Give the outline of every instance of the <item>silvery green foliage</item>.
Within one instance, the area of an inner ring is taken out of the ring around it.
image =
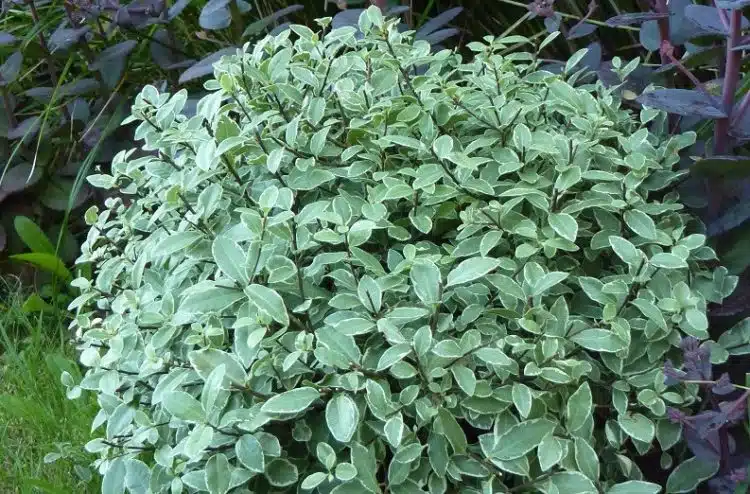
[[[716,258],[670,188],[685,172],[673,171],[680,150],[692,144],[695,135],[654,135],[646,128],[663,129],[664,115],[644,110],[636,120],[602,84],[575,87],[575,57],[561,75],[540,71],[534,54],[501,55],[518,37],[471,44],[476,56],[470,62],[447,50],[434,53],[371,8],[360,16],[361,39],[352,27],[317,33],[300,25],[220,60],[195,117],[181,116],[186,92],[168,95],[147,86],[136,99],[130,120],[141,122],[136,134],[146,152],[117,154],[110,175],[92,175],[90,183],[127,196],[108,200],[105,211],[86,213],[91,228],[79,262],[95,265],[95,281],[76,280],[82,294],[72,303],[86,374],[79,387],[97,392],[101,409],[93,425],[101,436],[86,446],[98,454],[105,493],[256,492],[383,493],[499,493],[524,490],[558,494],[659,492],[659,486],[644,481],[631,456],[657,446],[670,451],[680,431],[665,418],[665,405],[693,399],[663,385],[662,362],[685,334],[707,340],[706,303],[722,301],[737,282],[724,269],[707,267]]]

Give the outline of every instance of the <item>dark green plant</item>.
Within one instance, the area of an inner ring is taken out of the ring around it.
[[[86,374],[78,386],[99,393],[101,437],[89,443],[106,492],[141,492],[146,478],[152,492],[352,492],[393,493],[432,492],[658,493],[661,488],[644,477],[634,460],[657,446],[666,451],[674,447],[680,430],[666,419],[666,403],[680,404],[692,395],[666,389],[661,365],[685,335],[709,341],[706,305],[729,296],[737,281],[716,263],[697,222],[669,189],[686,172],[675,169],[680,151],[694,143],[695,133],[669,135],[665,113],[644,109],[638,116],[623,108],[615,90],[598,83],[580,86],[579,52],[558,75],[540,69],[539,51],[556,37],[550,34],[533,53],[498,54],[527,38],[516,37],[469,43],[476,56],[466,61],[450,50],[435,51],[372,7],[360,14],[358,26],[327,30],[331,19],[321,19],[319,31],[298,25],[219,60],[194,117],[182,114],[188,93],[166,94],[149,85],[137,96],[131,118],[147,156],[122,151],[113,159],[112,172],[89,176],[93,186],[122,193],[86,215],[91,228],[78,262],[94,265],[96,277],[74,281],[81,293],[71,305]],[[623,79],[638,65],[615,60],[612,66]]]

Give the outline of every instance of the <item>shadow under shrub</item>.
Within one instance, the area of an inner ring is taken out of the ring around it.
[[[686,335],[707,341],[706,305],[730,295],[737,280],[718,267],[698,222],[684,212],[673,186],[685,172],[673,169],[695,134],[667,135],[665,114],[644,109],[636,119],[602,83],[576,86],[578,53],[560,75],[541,71],[534,53],[498,54],[520,37],[469,44],[476,55],[470,62],[447,50],[433,53],[371,8],[361,15],[358,27],[318,31],[299,25],[221,59],[193,118],[181,115],[187,93],[161,94],[148,85],[137,98],[131,114],[146,154],[119,153],[109,175],[90,176],[93,186],[119,190],[128,200],[108,198],[105,211],[86,213],[91,229],[78,262],[95,264],[96,280],[75,280],[82,293],[71,306],[87,373],[79,386],[98,392],[101,411],[95,423],[102,436],[86,446],[101,455],[98,465],[106,492],[170,492],[393,492],[460,492],[656,493],[661,487],[644,479],[635,458],[654,449],[673,450],[681,431],[665,417],[667,404],[680,405],[694,395],[664,386],[663,363]],[[638,64],[612,64],[623,77]]]

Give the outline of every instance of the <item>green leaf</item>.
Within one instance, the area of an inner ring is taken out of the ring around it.
[[[393,448],[398,448],[402,440],[404,431],[404,424],[400,413],[388,419],[384,427],[384,432],[387,440]]]
[[[10,259],[28,263],[53,274],[64,281],[70,281],[73,277],[69,270],[65,266],[62,260],[53,254],[39,253],[25,253],[8,256]]]
[[[521,383],[514,383],[512,387],[512,396],[513,402],[519,413],[522,418],[526,419],[531,411],[533,401],[533,396],[529,387]]]
[[[399,362],[413,350],[409,343],[402,343],[389,348],[384,352],[379,360],[377,367],[378,372],[385,370]]]
[[[551,435],[557,426],[554,422],[544,419],[533,419],[512,426],[497,438],[495,448],[492,452],[492,457],[503,461],[512,460],[523,456],[538,446],[546,436]]]
[[[246,287],[244,291],[251,303],[274,320],[286,327],[289,325],[289,316],[283,299],[275,290],[258,284],[253,284]]]
[[[447,409],[441,407],[438,411],[438,417],[443,435],[447,438],[455,453],[462,453],[466,450],[467,444],[467,440],[463,430],[454,417]]]
[[[673,254],[669,253],[659,253],[651,257],[649,261],[651,265],[659,268],[670,269],[688,268],[687,262],[683,259]]]
[[[449,272],[447,279],[447,287],[465,283],[481,278],[499,267],[501,263],[498,259],[482,257],[476,257],[463,260],[459,265]]]
[[[497,348],[486,347],[478,350],[474,353],[476,357],[492,365],[505,366],[512,366],[517,363],[509,357],[501,350]]]
[[[310,387],[301,387],[273,396],[264,403],[261,408],[261,412],[271,415],[289,415],[302,412],[320,397],[320,392],[314,388]]]
[[[581,473],[579,472],[570,471],[557,473],[550,477],[550,481],[557,489],[560,494],[597,494],[598,490],[590,479]]]
[[[122,458],[116,458],[111,462],[104,475],[102,481],[102,494],[123,494],[125,491],[126,464]]]
[[[241,248],[238,243],[222,235],[218,235],[215,239],[212,245],[212,253],[215,261],[220,270],[234,280],[243,284],[248,284],[249,277],[245,267],[247,255]]]
[[[719,469],[719,462],[694,457],[685,461],[679,465],[672,471],[667,480],[666,489],[667,494],[680,493],[692,493],[703,482],[715,476]]]
[[[268,463],[265,473],[265,475],[271,485],[275,487],[287,487],[297,482],[298,478],[298,470],[296,466],[288,460],[281,458],[276,458]]]
[[[596,452],[593,448],[587,441],[580,437],[574,437],[574,452],[576,464],[581,472],[594,482],[598,482],[600,471],[599,459]]]
[[[214,348],[209,348],[205,349],[192,351],[188,353],[188,358],[192,366],[202,379],[207,380],[209,376],[218,366],[225,365],[226,376],[232,383],[238,386],[244,386],[247,380],[247,374],[238,360],[233,355]]]
[[[626,263],[632,266],[638,266],[642,258],[639,250],[630,241],[618,236],[609,236],[608,240],[616,255]]]
[[[263,473],[265,469],[264,453],[260,442],[253,436],[249,434],[245,434],[239,439],[235,445],[235,452],[238,460],[244,467],[253,472],[259,473]]]
[[[541,442],[537,450],[538,451],[537,456],[542,471],[547,471],[560,461],[563,456],[563,450],[559,441],[552,435],[547,435]]]
[[[638,235],[648,240],[655,240],[657,237],[657,232],[655,224],[652,218],[642,211],[636,210],[629,210],[624,213],[624,220],[629,228]]]
[[[588,382],[584,382],[567,400],[566,408],[567,428],[570,432],[574,432],[583,427],[590,417],[593,409],[593,405],[592,394]]]
[[[543,294],[556,285],[568,278],[568,273],[560,272],[551,272],[544,275],[534,284],[531,296],[535,297]]]
[[[468,368],[458,364],[451,366],[451,371],[459,387],[469,396],[473,396],[476,388],[477,381],[474,372]]]
[[[417,150],[423,149],[423,145],[419,140],[409,137],[398,135],[387,135],[383,137],[382,136],[382,140],[401,146]]]
[[[444,159],[452,152],[453,148],[453,141],[451,137],[447,135],[442,135],[437,138],[433,144],[433,149],[435,153],[440,159]]]
[[[623,431],[631,437],[645,443],[649,443],[653,440],[655,433],[655,427],[652,421],[640,413],[628,413],[618,415],[618,423]]]
[[[365,275],[361,279],[358,285],[358,297],[363,306],[369,311],[374,314],[378,313],[382,307],[382,291],[379,285],[372,277]]]
[[[196,422],[203,422],[205,419],[205,413],[200,402],[192,396],[185,392],[181,391],[171,391],[163,396],[162,403],[169,413],[181,420]]]
[[[627,344],[612,332],[608,330],[593,328],[581,331],[570,337],[570,340],[587,349],[600,352],[605,352],[614,353],[627,348]]]
[[[165,238],[154,247],[153,252],[160,256],[165,257],[170,256],[180,251],[184,251],[185,250],[198,241],[203,238],[203,234],[195,231],[185,231],[170,234],[169,236]]]
[[[440,302],[441,273],[438,267],[432,261],[422,259],[415,262],[412,266],[409,273],[412,286],[417,296],[424,304],[429,306]]]
[[[221,452],[210,457],[207,462],[205,468],[206,482],[210,494],[225,494],[229,491],[231,472],[229,463],[227,457]]]
[[[567,240],[573,242],[576,240],[578,232],[578,224],[575,218],[568,214],[564,213],[551,213],[548,217],[549,224],[556,233]]]
[[[302,481],[301,488],[304,490],[310,490],[314,489],[324,481],[325,481],[327,477],[327,473],[321,472],[316,472],[311,474]]]
[[[245,297],[242,291],[235,289],[218,286],[213,286],[202,289],[193,291],[184,297],[179,307],[179,312],[198,314],[210,312],[221,312]]]
[[[35,253],[42,253],[55,255],[56,249],[42,230],[32,220],[25,216],[17,216],[14,220],[14,226],[17,233],[25,245]]]
[[[357,429],[359,421],[359,411],[354,400],[345,393],[338,393],[327,403],[325,414],[326,422],[331,433],[336,440],[343,443],[348,443],[352,438]]]
[[[662,489],[658,484],[642,481],[628,481],[614,485],[607,490],[605,494],[659,494]]]

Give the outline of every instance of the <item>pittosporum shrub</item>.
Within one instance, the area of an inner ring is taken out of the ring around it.
[[[716,264],[698,223],[684,212],[673,186],[685,172],[673,170],[680,150],[692,144],[695,134],[668,135],[664,113],[644,109],[636,119],[603,84],[576,85],[578,52],[560,75],[541,71],[535,53],[502,54],[518,37],[471,43],[476,58],[469,61],[400,32],[373,7],[362,13],[358,26],[318,31],[298,25],[220,60],[194,117],[180,115],[187,93],[162,94],[146,86],[131,111],[145,153],[118,153],[111,172],[90,177],[92,185],[121,191],[100,214],[91,209],[86,216],[91,228],[78,262],[94,264],[96,279],[74,281],[82,292],[72,305],[86,374],[79,387],[97,392],[101,409],[93,425],[103,435],[86,446],[98,454],[105,492],[169,492],[470,493],[656,493],[661,487],[646,481],[635,461],[637,455],[674,447],[681,429],[666,418],[666,404],[681,405],[695,394],[665,385],[662,366],[686,335],[707,341],[706,304],[726,298],[737,281]],[[636,67],[614,62],[622,77]]]

